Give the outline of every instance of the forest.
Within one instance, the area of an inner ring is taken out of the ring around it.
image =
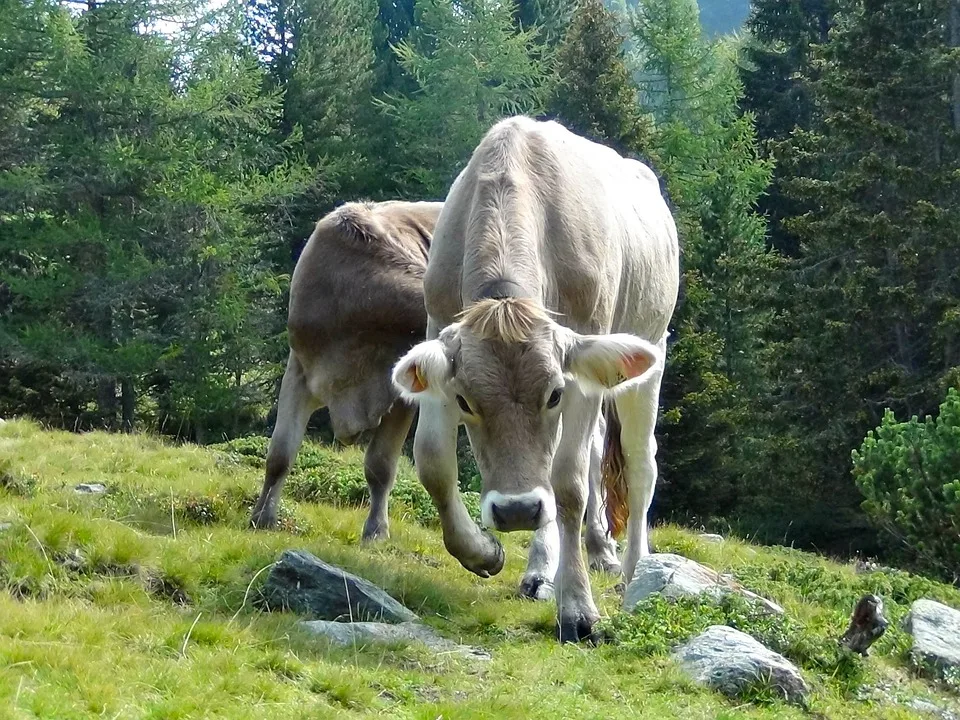
[[[515,114],[552,119],[656,168],[674,210],[682,243],[681,301],[674,316],[658,434],[660,473],[654,518],[833,553],[890,556],[954,581],[960,562],[960,117],[960,0],[754,0],[743,31],[727,36],[703,29],[695,0],[351,0],[0,0],[0,417],[25,416],[64,430],[144,431],[201,444],[268,432],[285,354],[285,292],[296,258],[317,219],[342,202],[357,199],[441,199],[482,135],[499,118]]]

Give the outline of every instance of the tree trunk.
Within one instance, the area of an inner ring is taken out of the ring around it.
[[[136,398],[134,382],[131,377],[124,377],[121,382],[121,396],[122,424],[121,428],[123,432],[132,432],[135,420],[135,410]]]
[[[117,409],[116,382],[115,378],[111,377],[106,377],[99,380],[97,387],[97,403],[102,422],[109,428],[115,427]]]
[[[954,0],[951,6],[950,25],[950,47],[955,48],[960,47],[960,0]],[[955,132],[960,132],[960,73],[954,75],[953,82],[952,102],[953,116],[953,124]]]

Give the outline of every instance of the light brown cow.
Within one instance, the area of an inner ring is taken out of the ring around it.
[[[300,447],[311,413],[326,405],[336,439],[348,444],[367,431],[374,431],[365,454],[365,472],[372,503],[362,534],[366,540],[388,535],[387,498],[394,482],[398,459],[416,409],[397,399],[397,393],[390,383],[390,368],[399,356],[423,338],[426,324],[421,285],[432,234],[442,203],[346,203],[320,220],[298,260],[291,280],[288,325],[290,352],[280,391],[277,420],[268,451],[264,487],[252,513],[251,524],[258,528],[273,527],[277,518],[277,507],[283,484]]]
[[[425,337],[426,323],[422,281],[434,228],[442,203],[347,203],[320,220],[298,261],[291,282],[288,328],[291,349],[281,387],[276,425],[269,445],[263,489],[250,520],[255,528],[275,526],[280,492],[302,441],[310,414],[322,406],[328,407],[335,435],[341,442],[352,443],[360,434],[373,431],[365,456],[365,473],[371,496],[370,512],[363,529],[364,540],[388,536],[388,495],[394,483],[398,459],[416,407],[401,400],[390,381],[390,369],[399,357]],[[559,532],[555,523],[538,530],[530,549],[528,566],[520,587],[521,594],[532,598],[549,599],[559,559]],[[608,537],[599,499],[599,448],[603,433],[597,438],[588,517],[587,547],[592,566],[619,573],[615,543]]]
[[[608,503],[629,502],[628,544],[623,569],[629,583],[638,557],[648,552],[646,517],[653,495],[657,473],[654,431],[669,321],[676,303],[679,279],[679,250],[675,224],[651,169],[576,135],[557,124],[520,117],[501,121],[488,132],[449,192],[437,224],[424,283],[429,339],[412,349],[394,368],[394,381],[407,398],[420,404],[414,451],[418,474],[440,509],[445,546],[467,568],[484,577],[501,571],[504,555],[498,540],[472,523],[457,492],[455,443],[457,423],[465,423],[483,481],[482,512],[484,525],[504,531],[538,528],[557,520],[560,527],[560,564],[556,585],[559,638],[573,641],[589,636],[598,617],[580,547],[581,524],[588,501],[591,441],[604,394],[612,399],[607,431],[622,469],[628,492],[607,495]]]

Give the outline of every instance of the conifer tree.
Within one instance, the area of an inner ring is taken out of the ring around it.
[[[960,361],[960,179],[960,123],[953,106],[960,61],[953,46],[951,19],[957,5],[950,0],[925,3],[864,1],[842,3],[830,40],[816,55],[823,69],[811,89],[822,114],[808,131],[795,133],[785,151],[786,192],[810,210],[784,221],[800,240],[799,253],[784,284],[791,294],[780,350],[782,390],[778,398],[781,440],[793,459],[784,475],[785,485],[813,499],[829,494],[837,503],[854,510],[860,500],[850,480],[849,454],[890,407],[900,419],[934,412],[946,386],[957,384]]]
[[[395,122],[395,173],[403,192],[418,198],[443,198],[456,175],[486,131],[502,117],[517,114],[537,114],[542,110],[544,72],[534,31],[515,29],[512,3],[495,0],[422,0],[419,4],[419,24],[414,33],[396,48],[401,66],[416,82],[417,90],[405,95],[388,97],[383,103],[384,110]]]
[[[622,153],[644,152],[651,130],[649,120],[642,112],[636,89],[627,66],[618,17],[604,6],[602,0],[582,0],[577,6],[567,32],[555,55],[553,69],[554,76],[548,110],[577,133],[609,145]]]
[[[755,211],[757,199],[769,180],[770,165],[760,157],[751,118],[740,113],[738,105],[742,92],[736,69],[734,48],[725,43],[704,40],[694,0],[642,0],[630,15],[635,68],[641,100],[655,118],[649,156],[668,182],[683,250],[681,300],[671,326],[672,337],[661,401],[665,411],[660,427],[663,486],[656,501],[660,513],[698,519],[734,514],[742,505],[745,480],[755,471],[755,446],[764,436],[762,400],[768,392],[763,340],[773,319],[768,309],[774,258],[764,248],[764,221]]]

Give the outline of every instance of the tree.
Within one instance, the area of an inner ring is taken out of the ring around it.
[[[810,90],[810,81],[815,80],[818,71],[813,61],[813,49],[825,43],[837,9],[837,0],[804,0],[786,3],[775,0],[755,0],[747,25],[751,35],[743,50],[744,62],[740,65],[745,91],[743,107],[755,116],[757,132],[766,155],[775,160],[779,158],[778,152],[795,128],[809,129],[815,116],[815,106]],[[793,256],[798,252],[797,239],[783,228],[782,222],[785,217],[802,214],[806,208],[783,193],[782,182],[785,175],[776,165],[768,193],[761,198],[760,209],[769,219],[770,243],[781,252]]]
[[[648,154],[665,178],[674,204],[682,246],[682,299],[672,321],[672,339],[662,393],[665,412],[660,427],[661,465],[664,484],[655,501],[658,513],[691,520],[733,515],[743,507],[746,482],[756,470],[755,446],[764,436],[762,401],[768,390],[763,341],[774,318],[769,311],[772,273],[776,259],[764,247],[764,221],[755,211],[757,199],[769,180],[770,164],[760,157],[751,118],[740,113],[738,106],[742,93],[735,62],[735,48],[730,43],[704,41],[693,0],[643,0],[630,15],[634,67],[642,102],[655,118]]]
[[[800,239],[799,257],[792,261],[782,284],[792,300],[786,309],[779,348],[778,437],[793,461],[782,470],[788,501],[801,494],[809,498],[832,497],[834,506],[856,511],[860,498],[848,475],[847,457],[867,431],[881,423],[885,407],[902,416],[920,415],[936,406],[945,387],[956,383],[960,361],[960,177],[960,118],[952,112],[960,60],[952,46],[950,20],[957,5],[947,0],[929,3],[877,2],[842,2],[829,42],[816,52],[820,76],[810,85],[819,114],[808,131],[795,131],[785,149],[784,190],[808,211],[785,219],[786,228]]]
[[[7,189],[5,210],[0,216],[0,280],[8,296],[9,311],[0,318],[0,331],[8,340],[6,361],[21,367],[44,363],[98,384],[99,422],[132,427],[136,411],[168,413],[175,427],[187,423],[197,435],[217,424],[228,431],[252,399],[266,363],[253,358],[252,343],[260,343],[282,289],[282,280],[261,255],[275,243],[273,214],[302,180],[302,170],[269,143],[269,130],[278,109],[277,97],[262,94],[262,74],[253,59],[236,43],[236,12],[201,19],[199,10],[183,18],[188,31],[166,36],[149,30],[157,17],[170,17],[171,7],[147,1],[90,3],[84,11],[72,15],[53,2],[30,5],[33,21],[49,38],[22,89],[25,100],[39,111],[21,116],[20,133],[27,140],[15,165],[0,170],[0,184]],[[203,22],[209,23],[207,33],[189,32]]]
[[[534,32],[514,28],[513,4],[492,0],[424,0],[418,5],[419,23],[414,33],[396,48],[401,66],[416,82],[417,90],[405,95],[389,96],[382,104],[383,109],[395,121],[394,173],[403,192],[415,198],[441,198],[486,131],[501,117],[522,113],[535,114],[541,110],[544,73]]]
[[[556,115],[576,132],[592,139],[609,144],[621,153],[642,152],[648,143],[651,131],[649,119],[643,114],[627,64],[623,47],[624,38],[618,27],[619,21],[616,15],[604,7],[602,0],[582,0],[577,6],[565,37],[557,49],[553,66],[553,79],[548,108],[549,112]]]
[[[936,419],[928,415],[922,422],[915,416],[907,422],[899,423],[888,409],[879,428],[870,431],[859,450],[853,452],[855,480],[866,498],[864,506],[872,521],[881,529],[897,555],[922,568],[956,584],[960,579],[960,478],[956,475],[960,462],[960,390],[950,387]]]

